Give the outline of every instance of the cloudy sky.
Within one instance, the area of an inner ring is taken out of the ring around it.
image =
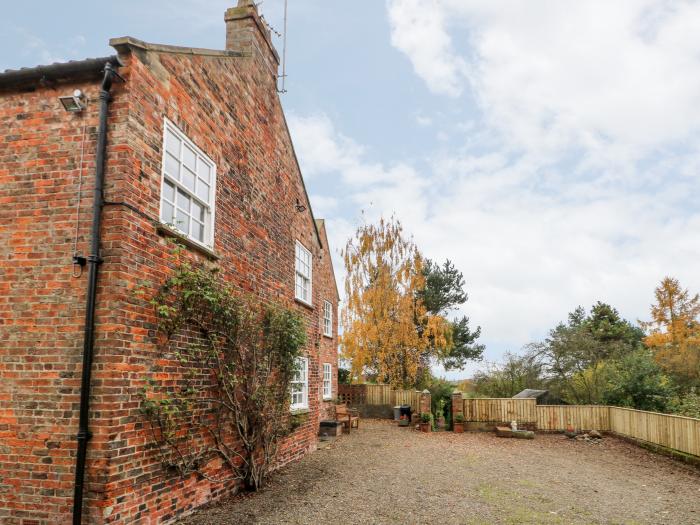
[[[396,214],[428,258],[451,259],[465,274],[471,299],[463,310],[482,330],[490,361],[539,337],[578,304],[589,306],[597,300],[609,302],[631,320],[646,318],[655,285],[666,274],[678,277],[683,285],[700,292],[700,7],[699,1],[595,0],[507,1],[485,0],[289,0],[287,90],[283,100],[316,215],[327,218],[333,247],[338,249],[361,221]],[[223,13],[235,0],[127,1],[103,3],[16,1],[4,7],[0,25],[0,69],[109,54],[108,38],[127,34],[147,41],[221,49],[224,39]],[[282,28],[282,0],[265,0],[259,8],[276,30]]]

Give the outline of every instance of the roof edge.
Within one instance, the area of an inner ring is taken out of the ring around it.
[[[278,101],[280,108],[284,127],[290,142],[292,153],[302,186],[304,197],[305,198],[315,231],[317,240],[320,248],[323,248],[324,246],[320,233],[319,228],[314,215],[309,196],[294,145],[284,109],[283,111],[278,94]]]
[[[109,44],[112,47],[119,53],[126,53],[133,49],[165,53],[220,57],[241,57],[246,55],[238,51],[220,50],[180,46],[152,43],[148,43],[130,36],[124,36],[110,39]]]
[[[335,274],[331,251],[330,244],[327,233],[326,223],[325,219],[321,218],[319,219],[315,219],[316,226],[319,234],[325,242],[330,262],[331,273],[335,287],[336,297],[340,302],[341,298],[337,281]]]
[[[6,70],[0,74],[0,91],[14,88],[31,87],[37,84],[50,84],[63,80],[82,77],[98,77],[104,69],[105,64],[109,63],[116,67],[120,67],[124,65],[115,54],[110,56],[58,63],[14,70]]]

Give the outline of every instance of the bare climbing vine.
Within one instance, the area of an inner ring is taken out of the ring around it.
[[[217,482],[240,480],[247,490],[256,490],[262,486],[274,462],[280,442],[299,422],[290,412],[290,383],[295,373],[296,359],[305,343],[306,333],[302,319],[290,310],[246,298],[224,282],[217,270],[182,263],[162,285],[151,302],[156,311],[163,353],[179,364],[179,371],[149,378],[141,392],[141,409],[148,422],[153,439],[153,446],[158,449],[164,464],[184,476],[193,473]]]

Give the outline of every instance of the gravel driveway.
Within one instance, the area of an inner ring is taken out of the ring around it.
[[[597,444],[569,440],[562,435],[538,434],[534,441],[497,438],[489,433],[444,433],[422,434],[411,429],[395,427],[391,422],[362,420],[360,430],[337,439],[329,448],[318,451],[276,473],[268,486],[260,493],[235,497],[190,516],[181,524],[308,524],[329,523],[394,524],[589,524],[596,523],[633,524],[700,524],[700,470],[610,437]]]

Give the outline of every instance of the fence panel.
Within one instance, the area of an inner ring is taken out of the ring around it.
[[[421,392],[413,390],[395,390],[390,385],[376,384],[353,384],[351,385],[339,385],[338,396],[341,401],[357,406],[361,405],[384,406],[410,405],[413,411],[419,411]]]
[[[390,405],[392,402],[391,387],[388,385],[375,385],[369,384],[365,386],[367,391],[366,404],[373,405]]]
[[[610,414],[611,430],[617,433],[680,451],[691,455],[700,456],[700,419],[696,419],[679,416],[656,413],[616,407],[610,407]]]
[[[509,422],[514,420],[520,423],[535,423],[538,430],[561,431],[571,427],[577,430],[588,430],[611,431],[621,435],[648,442],[696,456],[700,456],[700,419],[615,407],[595,405],[536,405],[535,399],[489,398],[463,399],[463,411],[466,422]]]
[[[365,385],[352,385],[340,384],[338,387],[338,397],[340,401],[353,405],[362,405],[366,404],[366,390]]]
[[[492,398],[478,398],[476,399],[464,399],[464,416],[466,421],[483,422],[509,422],[514,420],[519,423],[536,423],[537,419],[536,408],[536,399]]]
[[[394,396],[392,404],[395,406],[402,405],[410,405],[414,410],[418,410],[420,405],[420,391],[402,390],[396,390],[393,392]]]
[[[610,430],[609,406],[596,405],[539,405],[536,407],[537,417],[537,428],[541,430],[566,430],[569,426],[579,430],[594,430],[606,431]]]

